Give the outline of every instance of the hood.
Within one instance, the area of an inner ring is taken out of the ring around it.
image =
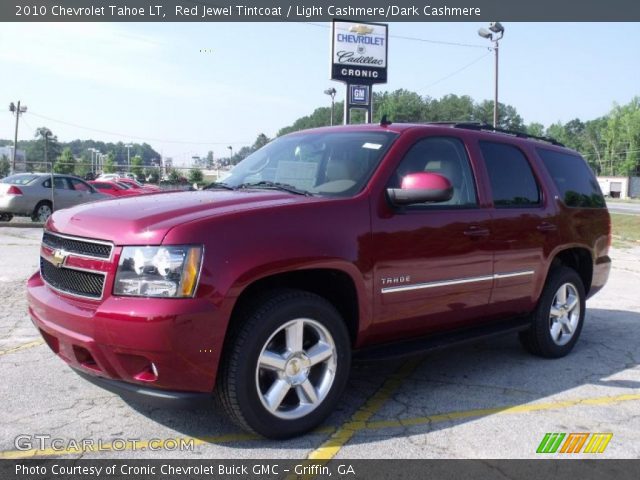
[[[270,208],[286,204],[313,201],[314,197],[306,197],[273,190],[243,191],[206,190],[189,192],[176,192],[114,198],[109,200],[85,204],[55,212],[50,218],[46,225],[47,230],[70,235],[111,241],[117,245],[147,245],[160,244],[169,230],[180,224],[208,217],[231,214],[249,210]]]

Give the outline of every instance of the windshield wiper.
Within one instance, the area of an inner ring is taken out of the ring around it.
[[[203,189],[216,189],[218,188],[230,190],[235,190],[235,188],[223,182],[212,182],[204,187]]]
[[[275,189],[284,191],[295,194],[307,196],[313,196],[313,194],[306,190],[298,188],[292,185],[278,182],[266,181],[258,181],[260,182],[249,183],[245,183],[241,184],[236,187],[237,189],[258,188]]]

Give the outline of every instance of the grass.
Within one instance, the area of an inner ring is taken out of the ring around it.
[[[633,215],[619,214],[611,213],[612,227],[612,232],[615,240],[625,242],[640,242],[640,215]]]

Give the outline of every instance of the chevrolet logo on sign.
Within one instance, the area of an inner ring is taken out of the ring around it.
[[[354,25],[349,28],[349,32],[358,34],[359,35],[365,35],[370,34],[373,32],[373,28],[370,27],[365,25],[360,24],[358,25]]]
[[[63,266],[65,261],[67,257],[67,253],[64,250],[60,249],[56,249],[53,253],[51,257],[51,262],[55,267],[60,268]]]

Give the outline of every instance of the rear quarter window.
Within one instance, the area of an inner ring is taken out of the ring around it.
[[[604,208],[606,204],[595,176],[583,158],[578,155],[538,148],[537,152],[559,191],[563,202],[569,207],[596,208]]]

